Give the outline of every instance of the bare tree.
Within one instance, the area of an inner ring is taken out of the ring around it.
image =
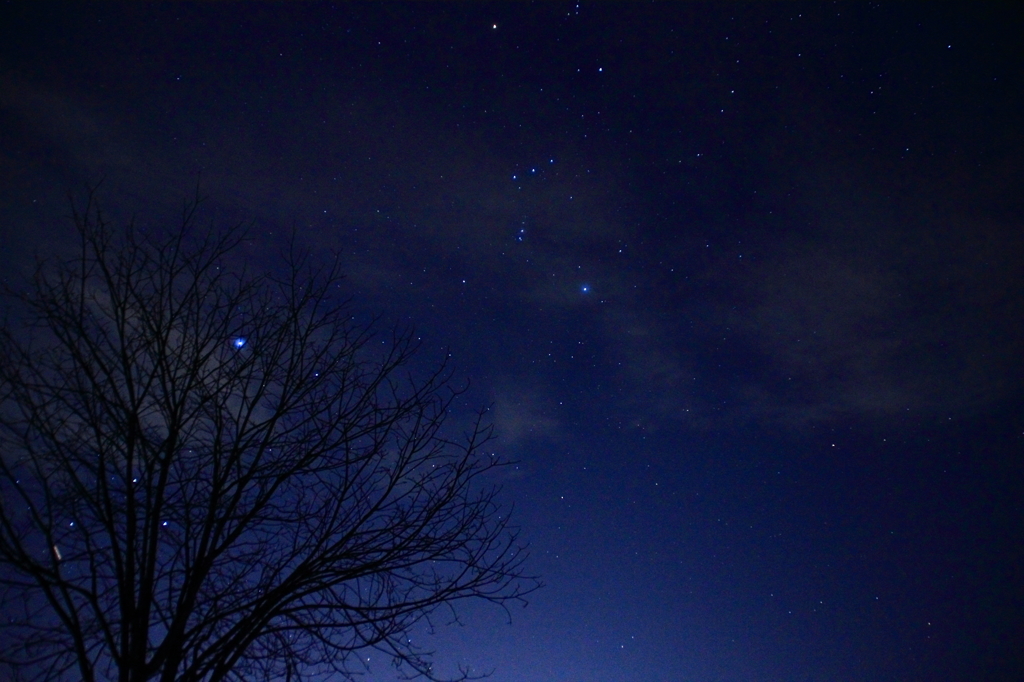
[[[434,617],[453,618],[462,599],[482,599],[505,607],[538,586],[522,572],[524,555],[489,475],[503,463],[482,449],[491,433],[481,421],[453,438],[445,424],[458,394],[445,365],[423,377],[409,363],[418,345],[409,334],[376,335],[372,325],[356,324],[341,297],[337,267],[314,268],[302,257],[286,258],[285,277],[253,276],[228,266],[245,230],[209,236],[194,228],[197,201],[185,207],[181,228],[158,240],[131,226],[115,233],[92,201],[74,218],[81,238],[81,256],[59,265],[41,265],[29,287],[14,295],[14,311],[0,334],[0,583],[2,594],[0,661],[22,679],[194,682],[352,678],[367,650],[383,651],[404,675],[435,679],[431,654],[411,638]]]

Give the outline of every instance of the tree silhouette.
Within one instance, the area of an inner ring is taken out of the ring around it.
[[[403,675],[433,678],[432,653],[413,641],[412,632],[432,625],[431,617],[457,618],[457,603],[478,598],[506,607],[539,585],[523,573],[524,553],[497,496],[492,473],[504,463],[482,449],[492,435],[481,419],[454,438],[445,422],[458,395],[446,365],[419,376],[409,362],[418,346],[411,334],[376,335],[373,325],[356,324],[341,294],[337,265],[318,268],[291,251],[282,277],[251,275],[233,266],[246,237],[241,227],[212,236],[195,229],[197,201],[186,204],[180,229],[159,239],[131,226],[113,231],[91,197],[83,212],[73,214],[82,246],[78,258],[40,267],[27,289],[16,291],[0,339],[0,587],[2,594],[0,661],[20,679],[197,682],[350,678],[362,669],[360,651],[383,651]]]

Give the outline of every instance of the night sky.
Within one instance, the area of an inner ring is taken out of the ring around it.
[[[66,257],[75,251],[68,196],[81,203],[90,183],[113,221],[170,228],[199,182],[205,230],[252,220],[244,257],[251,269],[275,268],[290,232],[317,255],[340,252],[356,317],[416,328],[424,368],[450,353],[459,378],[471,382],[456,421],[487,405],[499,435],[493,450],[518,461],[502,493],[532,546],[530,568],[547,583],[525,609],[469,608],[464,625],[421,636],[438,648],[438,671],[466,663],[502,682],[1024,680],[1024,49],[1024,23],[1014,4],[510,4],[5,4],[0,11],[0,275],[11,284],[32,270],[35,257]],[[393,679],[383,660],[366,680]]]

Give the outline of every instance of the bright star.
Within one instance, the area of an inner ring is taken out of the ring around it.
[[[246,342],[247,341],[245,337],[237,337],[233,342],[233,344],[236,349],[240,349],[245,346]]]

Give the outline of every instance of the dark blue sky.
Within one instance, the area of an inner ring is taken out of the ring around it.
[[[255,221],[246,256],[254,266],[274,268],[283,236],[294,228],[309,249],[341,251],[358,313],[416,326],[431,362],[449,348],[461,375],[472,381],[465,410],[490,403],[502,453],[521,461],[505,487],[547,586],[508,624],[487,608],[435,636],[440,670],[459,662],[495,671],[494,682],[663,682],[737,680],[1013,680],[1024,676],[1024,390],[1024,268],[1021,20],[1013,5],[857,4],[242,4],[4,4],[0,10],[0,267],[9,282],[31,269],[32,255],[59,256],[73,249],[66,196],[102,179],[100,201],[113,217],[169,225],[200,177],[210,225]],[[390,680],[383,661],[367,679]]]

